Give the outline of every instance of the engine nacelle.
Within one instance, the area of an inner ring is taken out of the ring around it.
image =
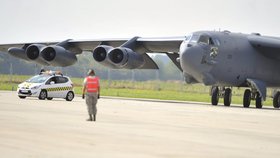
[[[119,47],[110,51],[108,55],[111,62],[117,66],[118,68],[131,69],[141,68],[145,63],[145,61],[142,55],[138,53],[137,53],[132,50],[128,48],[123,47]]]
[[[93,57],[95,60],[96,61],[103,65],[107,67],[114,68],[118,68],[109,60],[108,55],[109,52],[114,49],[112,46],[102,45],[100,45],[96,47],[93,51]]]
[[[61,66],[63,67],[73,65],[77,60],[77,58],[75,54],[71,52],[60,46],[55,45],[51,45],[46,47],[41,50],[41,54],[44,60],[46,60],[50,65],[55,66]]]
[[[40,54],[42,53],[40,53],[43,48],[47,46],[40,44],[32,44],[28,46],[25,51],[26,55],[28,58],[29,59],[32,61],[34,61],[40,64],[45,65],[49,65],[43,58]]]

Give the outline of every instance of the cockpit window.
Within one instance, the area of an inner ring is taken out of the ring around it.
[[[186,36],[185,41],[189,41],[191,37],[191,35],[187,35],[189,36]]]
[[[197,42],[199,38],[199,36],[197,35],[192,35],[191,40],[190,38],[190,43],[197,43]]]
[[[201,35],[198,41],[198,43],[203,43],[209,45],[214,45],[214,43],[212,39],[212,38],[207,35]]]
[[[186,36],[186,40],[184,41],[189,41],[189,43],[201,43],[209,45],[218,46],[220,45],[220,43],[218,39],[210,37],[209,35],[205,34],[198,35],[197,33],[196,35],[194,34],[191,36]]]
[[[215,38],[213,38],[207,35],[201,35],[198,41],[198,43],[203,43],[208,45],[212,45],[219,46],[220,44],[219,40]]]

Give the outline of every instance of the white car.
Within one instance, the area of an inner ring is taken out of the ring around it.
[[[63,98],[67,100],[68,101],[72,101],[74,98],[73,84],[69,77],[61,75],[62,74],[54,74],[42,73],[44,74],[33,76],[33,77],[18,85],[17,91],[19,98],[23,99],[27,97],[37,97],[41,100],[45,100],[46,99],[51,100],[54,98]]]

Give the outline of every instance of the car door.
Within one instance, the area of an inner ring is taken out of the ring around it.
[[[61,85],[59,82],[59,80],[58,76],[53,76],[53,78],[52,76],[46,84],[47,86],[48,97],[57,98],[61,96],[61,94],[59,92]]]
[[[58,92],[58,96],[61,98],[65,98],[68,91],[68,88],[66,82],[67,84],[68,80],[67,78],[62,76],[58,76],[57,79],[58,86],[57,84],[57,86],[59,90]]]
[[[48,97],[53,97],[51,98],[56,97],[57,93],[56,95],[56,87],[55,82],[56,84],[56,78],[54,77],[52,77],[49,79],[48,80],[45,84],[45,88],[47,91]]]

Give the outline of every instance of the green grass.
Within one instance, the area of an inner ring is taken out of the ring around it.
[[[180,81],[169,81],[165,82],[161,81],[148,81],[142,82],[120,81],[113,81],[101,80],[101,96],[114,96],[119,97],[142,98],[152,99],[171,100],[187,101],[208,102],[208,104],[211,100],[211,97],[209,95],[209,87],[199,84],[191,85],[185,84]],[[18,84],[22,82],[31,77],[32,76],[22,76],[16,75],[12,76],[6,75],[0,75],[0,90],[16,90]],[[242,104],[243,98],[244,88],[233,88],[233,94],[232,103],[237,104]],[[83,78],[71,78],[72,82],[74,83],[75,89],[75,94],[81,94],[82,88]],[[272,99],[268,97],[264,105],[272,105]],[[223,99],[220,99],[220,104],[223,104]],[[269,89],[269,94],[272,91]],[[253,101],[251,104],[254,105]]]

